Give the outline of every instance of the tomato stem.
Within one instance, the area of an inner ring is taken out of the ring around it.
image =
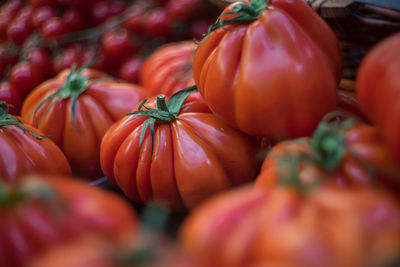
[[[0,127],[11,125],[14,125],[18,127],[24,131],[29,133],[34,137],[39,140],[44,138],[49,136],[44,136],[36,133],[26,128],[22,122],[14,117],[10,114],[8,112],[8,107],[12,106],[10,105],[9,105],[2,101],[0,101]]]

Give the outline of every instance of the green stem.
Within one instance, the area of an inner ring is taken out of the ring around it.
[[[22,122],[14,117],[10,114],[8,113],[8,109],[9,105],[2,101],[0,101],[0,127],[12,125],[14,125],[18,127],[24,131],[27,132],[37,139],[39,140],[42,139],[48,136],[43,136],[32,131],[26,128]]]

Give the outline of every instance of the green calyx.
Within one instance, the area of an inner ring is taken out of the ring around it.
[[[74,123],[77,127],[76,113],[75,108],[77,100],[80,94],[81,94],[88,88],[94,84],[105,81],[106,80],[101,80],[93,82],[89,82],[90,77],[86,77],[82,75],[82,71],[86,68],[82,67],[75,72],[77,66],[73,65],[69,74],[66,79],[64,85],[58,90],[41,101],[34,111],[34,118],[37,112],[44,103],[51,101],[50,104],[44,113],[39,119],[36,126],[37,128],[39,125],[41,120],[48,112],[55,103],[64,99],[72,98],[71,107]]]
[[[187,98],[190,94],[197,91],[197,86],[192,86],[179,91],[170,97],[167,103],[165,100],[165,95],[157,95],[157,108],[155,109],[149,108],[144,105],[148,100],[143,100],[139,106],[137,111],[127,113],[127,115],[136,115],[133,119],[145,116],[149,118],[144,121],[140,138],[139,145],[139,151],[140,149],[145,135],[148,128],[150,128],[150,132],[152,140],[152,150],[153,152],[154,138],[154,124],[160,124],[169,123],[175,120],[178,115],[180,111],[182,106]]]
[[[207,33],[203,35],[207,37],[199,43],[205,42],[212,31],[214,31],[222,27],[235,24],[237,25],[250,23],[257,19],[262,12],[269,6],[270,1],[266,0],[250,0],[250,3],[248,4],[243,3],[237,4],[233,7],[231,12],[226,12],[221,14],[217,21],[209,27]],[[225,20],[221,20],[224,16],[228,15],[238,15],[230,19]]]
[[[8,113],[8,109],[9,105],[4,102],[0,101],[0,127],[4,126],[13,125],[17,126],[18,127],[24,131],[27,132],[37,139],[39,140],[42,139],[48,136],[43,136],[36,133],[26,128],[23,123],[19,120],[15,118],[10,114]]]
[[[346,129],[350,128],[354,124],[354,120],[348,119],[342,122],[333,122],[329,123],[324,120],[324,121],[320,123],[317,129],[314,133],[310,144],[313,151],[313,161],[317,164],[324,167],[324,169],[328,171],[332,171],[338,167],[342,161],[343,155],[346,150]]]

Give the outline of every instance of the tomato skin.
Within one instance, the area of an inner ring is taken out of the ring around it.
[[[103,52],[104,58],[105,56],[105,61],[113,65],[118,65],[128,57],[132,55],[133,52],[135,52],[136,48],[133,43],[131,34],[125,29],[122,29],[118,31],[110,31],[105,33],[102,37],[101,41]]]
[[[128,198],[136,202],[147,202],[154,200],[165,204],[173,210],[181,210],[185,208],[192,208],[209,196],[227,189],[250,181],[257,171],[257,161],[256,157],[257,143],[253,138],[231,128],[212,114],[204,101],[194,101],[187,99],[176,119],[170,123],[155,125],[154,144],[154,150],[151,155],[151,138],[147,132],[140,150],[139,143],[144,117],[135,118],[127,116],[116,123],[109,129],[103,138],[100,153],[101,166],[106,177],[118,185]],[[155,107],[155,98],[151,98],[146,106]]]
[[[60,149],[49,138],[37,139],[29,133],[14,125],[0,126],[0,177],[4,180],[12,182],[19,178],[22,175],[34,172],[71,175],[71,168],[66,158]],[[13,116],[17,119],[23,121],[26,128],[38,134],[43,135],[42,133],[30,125],[25,123],[23,119],[17,116]]]
[[[397,77],[400,75],[400,56],[398,52],[398,48],[400,44],[400,34],[396,34],[383,41],[373,48],[371,50],[362,61],[358,71],[356,85],[357,97],[361,104],[362,109],[368,118],[377,128],[383,139],[392,153],[400,163],[400,127],[398,122],[400,121],[400,82]]]
[[[216,115],[223,119],[230,125],[252,135],[269,137],[273,141],[307,135],[313,131],[323,115],[334,109],[337,101],[337,93],[336,84],[339,80],[341,65],[340,51],[337,39],[329,27],[303,0],[273,0],[268,8],[261,13],[258,19],[248,25],[232,25],[220,28],[211,33],[208,39],[196,49],[193,60],[193,70],[194,78],[200,92]],[[230,12],[236,3],[227,7],[223,12]],[[301,20],[294,10],[303,16]],[[222,20],[230,18],[226,16]]]
[[[52,140],[62,149],[70,163],[74,172],[78,175],[89,178],[99,178],[102,174],[99,159],[100,142],[105,132],[114,122],[122,117],[134,106],[147,96],[146,92],[139,86],[120,82],[105,81],[93,85],[89,87],[78,97],[75,108],[77,125],[74,124],[71,106],[73,100],[69,97],[57,102],[51,107],[46,115],[43,115],[46,109],[49,108],[50,103],[46,102],[37,112],[36,116],[34,116],[35,110],[41,101],[62,87],[70,71],[71,70],[64,70],[53,79],[47,81],[41,84],[27,96],[22,108],[22,116],[33,125],[37,124],[39,118],[43,117],[40,122],[38,129],[47,135],[50,135]],[[110,77],[99,71],[87,69],[82,73],[86,77],[92,77],[89,81],[96,81]]]
[[[54,10],[51,6],[44,6],[34,10],[32,17],[32,22],[34,27],[38,29],[39,28],[48,20],[51,18],[56,16],[56,14]]]
[[[27,59],[31,67],[40,71],[42,75],[43,79],[45,79],[50,78],[53,74],[53,63],[49,52],[46,50],[42,48],[37,48],[39,49],[34,49],[28,52],[27,57]]]
[[[131,238],[135,233],[138,225],[136,216],[129,205],[121,198],[111,193],[92,186],[88,186],[86,183],[72,180],[60,175],[32,175],[21,177],[21,181],[12,188],[23,189],[33,193],[36,188],[45,188],[53,194],[50,202],[48,198],[32,197],[28,196],[11,205],[0,208],[0,213],[2,220],[0,224],[0,231],[2,235],[0,242],[1,251],[0,264],[4,266],[24,266],[39,257],[45,251],[67,242],[72,242],[84,236],[90,236],[103,242],[107,242],[116,246],[125,244],[127,237]]]
[[[44,22],[40,30],[42,35],[44,39],[48,40],[60,37],[67,33],[68,31],[67,27],[64,22],[62,18],[58,17],[53,17],[48,20]]]
[[[4,82],[0,83],[0,101],[6,102],[8,104],[13,106],[9,108],[9,113],[15,115],[19,114],[22,104],[23,99],[19,92],[19,91],[14,88],[7,82]]]
[[[170,16],[164,8],[155,8],[150,11],[149,12],[145,20],[144,26],[145,32],[148,35],[154,37],[162,36],[163,37],[169,37],[171,33],[170,24],[171,26],[171,18]]]
[[[210,259],[211,261],[207,266],[235,267],[244,266],[333,266],[384,266],[395,259],[400,245],[399,231],[400,219],[400,206],[398,200],[386,192],[367,188],[341,189],[334,187],[322,187],[307,195],[303,195],[295,190],[280,187],[270,191],[258,191],[249,187],[234,190],[216,197],[206,202],[188,216],[180,229],[180,241],[183,250],[189,254]],[[382,217],[376,215],[382,211]],[[371,240],[367,245],[364,240]]]
[[[77,64],[79,66],[81,65],[80,58],[80,47],[77,46],[79,45],[71,45],[71,46],[64,50],[62,54],[54,60],[54,69],[55,73],[58,73],[65,69],[70,68],[73,64]]]
[[[196,46],[193,41],[183,41],[168,44],[160,47],[153,52],[144,62],[140,74],[140,79],[141,83],[151,95],[164,94],[170,96],[180,90],[195,84],[191,68],[191,62],[194,50],[195,50]]]
[[[141,69],[143,64],[143,60],[139,57],[135,56],[132,57],[127,59],[121,66],[119,72],[119,77],[124,80],[131,83],[138,83],[139,81],[139,73]]]
[[[42,82],[43,78],[42,74],[40,73],[40,69],[36,68],[27,61],[22,61],[13,66],[10,74],[9,81],[15,89],[16,89],[24,96],[26,95]]]
[[[33,11],[31,7],[27,6],[22,9],[19,12],[12,21],[9,25],[8,29],[7,30],[7,37],[15,43],[15,44],[20,45],[24,42],[27,37],[33,32],[32,17]]]
[[[400,169],[390,154],[378,133],[377,129],[370,125],[362,123],[358,123],[346,131],[345,135],[346,149],[339,165],[334,169],[330,171],[325,170],[322,166],[311,161],[302,160],[296,172],[300,179],[312,179],[317,182],[323,182],[327,180],[333,180],[337,185],[348,186],[385,186],[396,191],[400,191],[400,182],[397,177],[400,173]],[[280,173],[289,167],[281,162],[290,157],[303,157],[308,154],[311,157],[313,153],[309,142],[311,138],[303,138],[296,140],[283,141],[274,146],[263,163],[262,170],[256,180],[256,186],[269,188],[273,188],[281,181]],[[373,173],[369,168],[375,171]]]
[[[0,12],[0,39],[4,39],[6,36],[7,28],[10,23],[15,16],[23,7],[23,3],[19,0],[12,0],[14,1],[9,1],[1,7]]]
[[[63,16],[62,18],[63,24],[67,27],[69,32],[72,32],[82,30],[85,28],[86,24],[84,16],[76,9],[72,9],[67,10]]]

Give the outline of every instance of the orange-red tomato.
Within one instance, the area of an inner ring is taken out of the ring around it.
[[[377,129],[370,125],[358,123],[350,127],[339,126],[336,130],[335,126],[319,127],[312,138],[303,138],[281,142],[274,146],[264,161],[261,172],[256,180],[256,186],[269,188],[273,188],[279,183],[295,183],[297,178],[308,187],[331,180],[341,186],[386,186],[391,189],[400,191],[400,169],[379,136]]]
[[[180,90],[195,85],[192,72],[192,61],[193,55],[196,45],[193,41],[182,41],[175,43],[170,43],[163,46],[154,51],[144,62],[140,72],[140,81],[144,88],[149,91],[150,95],[166,94],[164,95],[169,96]]]
[[[257,143],[254,139],[232,128],[211,113],[206,103],[199,101],[191,101],[187,99],[176,115],[174,119],[154,124],[154,144],[147,129],[143,142],[139,150],[140,139],[146,120],[150,118],[146,115],[141,117],[127,116],[116,123],[108,130],[103,139],[100,152],[101,166],[106,176],[120,187],[127,197],[136,202],[147,202],[154,199],[167,205],[173,209],[192,208],[207,197],[232,187],[251,181],[257,173],[257,161],[256,157]],[[156,105],[156,99],[152,98],[146,106],[153,109]]]
[[[338,41],[329,26],[302,0],[284,0],[258,1],[252,0],[249,5],[242,2],[233,3],[224,10],[219,21],[214,26],[215,30],[196,49],[193,60],[193,72],[195,81],[199,91],[215,114],[232,126],[252,135],[264,136],[274,140],[303,136],[311,133],[324,115],[335,108],[337,100],[337,91],[336,87],[341,75],[341,59]],[[239,13],[243,18],[243,23],[229,23],[229,20],[240,20]],[[223,15],[233,11],[237,14]],[[217,25],[227,25],[218,28]]]
[[[21,179],[20,183],[12,185],[2,184],[0,207],[0,266],[23,266],[40,255],[45,250],[56,246],[64,242],[68,242],[82,235],[91,235],[115,244],[125,244],[135,232],[137,227],[137,220],[129,204],[122,199],[113,194],[88,185],[82,182],[74,181],[58,176],[42,176],[32,175]]]
[[[188,216],[180,231],[180,243],[185,252],[212,260],[207,266],[231,267],[258,266],[302,266],[312,267],[327,266],[331,267],[354,266],[386,266],[397,258],[400,247],[400,205],[397,199],[385,192],[366,187],[349,189],[325,186],[305,195],[296,190],[280,187],[270,191],[256,190],[250,187],[237,189],[213,198],[201,205]]]
[[[104,134],[112,124],[139,103],[147,94],[141,87],[131,84],[113,81],[105,81],[111,78],[98,71],[86,69],[81,73],[79,71],[69,76],[74,71],[64,70],[58,76],[39,85],[26,99],[22,108],[22,116],[33,125],[37,125],[42,132],[47,135],[62,149],[70,163],[74,172],[78,175],[89,178],[96,178],[102,175],[99,158],[101,140]]]
[[[400,74],[400,55],[399,51],[400,43],[400,33],[398,33],[380,43],[370,51],[361,63],[358,71],[356,85],[357,96],[361,104],[363,110],[366,115],[377,128],[389,148],[400,163],[400,82],[399,78]]]
[[[42,173],[56,173],[66,175],[71,175],[71,168],[65,156],[55,143],[48,138],[43,136],[42,133],[30,125],[23,122],[22,118],[16,116],[12,116],[8,114],[6,105],[0,101],[0,180],[4,180],[12,182],[22,175],[33,172]]]

